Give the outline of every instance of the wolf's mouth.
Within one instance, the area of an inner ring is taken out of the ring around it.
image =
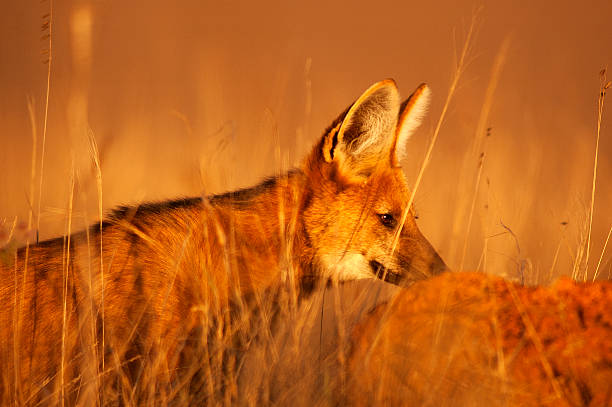
[[[384,281],[388,282],[392,284],[399,285],[402,279],[402,275],[391,270],[386,268],[380,263],[372,259],[369,263],[373,273],[376,277]]]

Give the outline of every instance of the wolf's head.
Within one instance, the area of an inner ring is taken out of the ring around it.
[[[417,227],[414,211],[410,204],[411,194],[399,162],[403,155],[407,140],[418,126],[427,107],[430,92],[426,85],[422,85],[402,104],[394,80],[385,80],[371,86],[329,127],[307,161],[304,170],[308,181],[305,201],[304,224],[317,268],[323,276],[336,280],[379,278],[401,285],[432,276],[446,270],[446,265]]]

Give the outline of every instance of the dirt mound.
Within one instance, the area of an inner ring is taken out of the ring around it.
[[[349,367],[353,380],[347,394],[353,404],[434,405],[522,405],[587,406],[612,405],[612,282],[578,283],[564,278],[550,287],[524,287],[498,278],[476,273],[450,273],[418,284],[398,295],[393,302],[377,308],[353,330],[353,346]]]

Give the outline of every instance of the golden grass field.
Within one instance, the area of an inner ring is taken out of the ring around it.
[[[219,332],[213,352],[208,344],[194,350],[193,367],[207,365],[208,387],[196,390],[181,382],[168,393],[155,390],[156,375],[166,374],[153,359],[142,381],[104,390],[98,379],[114,373],[91,366],[91,385],[84,385],[79,404],[185,404],[204,400],[210,404],[388,405],[611,405],[606,386],[610,377],[612,327],[604,311],[610,302],[612,203],[609,79],[612,4],[603,0],[585,5],[544,1],[519,7],[511,2],[396,4],[325,3],[304,5],[276,2],[187,2],[175,7],[162,2],[124,3],[48,2],[6,4],[0,19],[0,90],[0,260],[10,258],[18,246],[83,230],[116,205],[222,192],[249,185],[296,166],[331,120],[371,83],[392,76],[404,93],[426,81],[434,92],[427,119],[410,142],[403,166],[410,185],[415,185],[419,227],[453,270],[480,270],[492,276],[442,276],[404,291],[379,281],[362,281],[320,290],[299,305],[290,296],[281,300],[283,310],[272,330],[268,318],[241,318],[233,337]],[[28,404],[28,399],[4,394],[2,403]],[[567,279],[553,285],[561,276],[595,284],[575,287]],[[214,329],[204,326],[200,337],[210,339]],[[421,331],[406,329],[402,321],[425,327]],[[369,313],[372,308],[391,299],[391,305]],[[236,337],[247,353],[234,352]],[[45,402],[60,402],[58,389]]]

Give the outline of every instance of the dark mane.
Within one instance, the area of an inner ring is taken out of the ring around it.
[[[153,215],[160,214],[169,210],[179,210],[201,205],[203,200],[202,196],[163,201],[153,202],[148,202],[130,206],[120,206],[112,210],[108,216],[105,222],[111,222],[123,219],[127,217],[146,217],[146,215]],[[282,177],[291,177],[292,175],[301,173],[300,170],[295,169],[290,171],[284,176],[270,177],[255,186],[208,196],[207,199],[212,205],[219,204],[231,205],[238,208],[246,205],[251,201],[260,195],[274,188]],[[93,228],[97,227],[94,224]]]
[[[236,204],[238,205],[247,203],[263,193],[275,187],[278,180],[276,177],[268,177],[258,184],[252,187],[249,187],[214,195],[209,196],[208,199],[211,204],[222,203]]]
[[[284,175],[273,177],[269,177],[260,183],[252,187],[244,188],[220,194],[209,196],[208,199],[211,204],[228,204],[238,208],[247,204],[252,200],[264,193],[274,188],[278,183],[279,179],[292,177],[290,176],[301,173],[301,171],[297,169],[293,169]]]
[[[160,214],[168,210],[173,210],[187,208],[199,205],[202,201],[202,197],[192,197],[190,198],[184,198],[173,200],[143,203],[132,206],[119,206],[111,211],[108,217],[109,221],[123,219],[128,216],[155,214]]]

